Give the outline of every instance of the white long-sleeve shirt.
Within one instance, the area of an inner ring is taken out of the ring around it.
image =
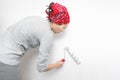
[[[39,54],[37,62],[37,67],[39,71],[45,71],[43,70],[47,69],[48,63],[47,64],[48,60],[49,52],[52,45],[53,39],[54,39],[53,34],[53,33],[50,28],[50,24],[48,20],[38,16],[30,16],[28,17],[23,19],[16,23],[12,25],[8,28],[7,29],[1,37],[0,40],[0,62],[1,62],[11,65],[15,65],[19,63],[20,63],[21,58],[25,53],[26,51],[35,47],[39,46]]]

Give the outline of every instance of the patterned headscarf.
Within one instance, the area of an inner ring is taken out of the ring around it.
[[[51,7],[46,9],[46,14],[47,12],[48,17],[50,20],[51,21],[58,24],[68,24],[70,21],[70,17],[68,12],[65,6],[62,5],[57,3],[53,3],[49,6]]]

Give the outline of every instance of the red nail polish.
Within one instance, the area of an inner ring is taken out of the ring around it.
[[[65,59],[62,59],[61,62],[65,62]]]

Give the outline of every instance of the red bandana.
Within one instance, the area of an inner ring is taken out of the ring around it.
[[[70,17],[68,12],[65,6],[61,5],[57,3],[53,3],[51,6],[52,12],[47,11],[47,8],[46,11],[47,14],[49,19],[53,22],[59,24],[68,24],[70,21]]]

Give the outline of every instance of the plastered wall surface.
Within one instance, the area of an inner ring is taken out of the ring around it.
[[[4,32],[4,30],[12,24],[13,24],[23,18],[29,16],[35,16],[33,15],[41,16],[46,18],[46,15],[44,11],[47,7],[46,7],[51,1],[57,2],[66,6],[67,7],[70,14],[71,19],[70,24],[69,24],[67,29],[62,33],[58,34],[56,34],[53,46],[50,52],[49,63],[53,63],[60,59],[64,57],[64,47],[69,46],[74,53],[78,56],[81,62],[82,63],[78,66],[66,52],[65,57],[66,61],[65,64],[61,68],[52,70],[50,71],[41,73],[37,71],[36,65],[36,61],[38,54],[38,48],[36,48],[27,52],[25,56],[22,58],[21,67],[21,71],[23,76],[23,80],[120,80],[120,75],[119,77],[120,71],[120,14],[120,1],[118,0],[62,0],[64,1],[56,0],[5,0],[0,0],[0,33]]]

